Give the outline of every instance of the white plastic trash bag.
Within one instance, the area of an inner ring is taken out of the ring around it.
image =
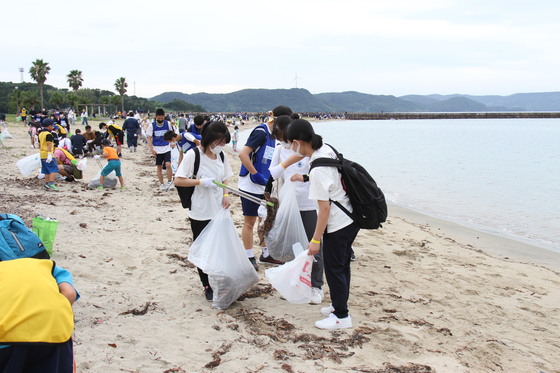
[[[222,208],[200,234],[190,247],[188,260],[199,268],[209,276],[209,283],[213,290],[213,300],[212,307],[220,309],[226,309],[254,284],[259,280],[257,273],[248,259],[244,248],[231,218],[229,210]]]
[[[177,146],[175,146],[171,151],[171,162],[172,172],[174,173],[177,171],[179,159],[180,154]]]
[[[36,153],[25,157],[18,160],[16,164],[21,174],[25,177],[29,176],[36,170],[41,166],[40,153]]]
[[[104,181],[103,186],[105,188],[112,188],[116,187],[118,181],[115,170],[110,173],[104,177]],[[99,171],[93,179],[89,182],[88,187],[93,189],[98,187],[99,185],[100,187],[100,181],[101,171]]]
[[[13,139],[13,137],[9,131],[8,128],[6,128],[2,131],[3,139]]]
[[[311,275],[312,266],[314,258],[312,255],[308,255],[308,251],[304,250],[293,260],[275,268],[266,269],[265,274],[273,287],[290,303],[302,304],[310,302],[312,292]]]
[[[299,242],[303,247],[307,247],[308,241],[301,217],[297,200],[295,186],[294,182],[286,181],[282,187],[279,194],[280,198],[280,203],[273,225],[265,239],[266,244],[270,254],[274,259],[286,262],[294,259],[292,247],[294,244]]]
[[[77,164],[76,166],[78,170],[83,171],[87,168],[87,158],[82,158]]]

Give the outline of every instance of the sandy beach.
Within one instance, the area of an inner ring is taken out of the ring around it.
[[[2,213],[18,213],[31,227],[31,219],[38,214],[60,221],[52,258],[61,266],[71,271],[81,298],[74,306],[76,321],[74,337],[78,372],[544,372],[560,372],[560,254],[470,229],[396,206],[390,206],[388,221],[381,230],[360,232],[354,246],[357,259],[352,265],[352,284],[349,305],[354,324],[354,329],[332,332],[316,329],[313,322],[321,318],[319,306],[289,304],[271,288],[261,266],[259,283],[226,311],[215,310],[204,297],[196,269],[186,260],[192,235],[176,191],[159,192],[154,162],[145,145],[140,146],[136,154],[123,149],[122,167],[127,190],[89,190],[86,185],[100,169],[90,157],[83,181],[71,183],[58,181],[60,193],[44,191],[41,179],[22,177],[16,166],[16,160],[38,151],[30,148],[26,128],[19,123],[8,123],[14,139],[5,140],[0,155]],[[242,220],[240,199],[234,196],[231,211],[240,233]],[[241,162],[229,147],[228,156],[236,174]],[[326,297],[322,306],[329,304],[328,289],[325,285]]]

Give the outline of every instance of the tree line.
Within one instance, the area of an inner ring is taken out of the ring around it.
[[[80,105],[91,105],[98,104],[113,105],[118,110],[119,105],[123,113],[130,110],[153,111],[162,106],[168,109],[182,111],[205,112],[204,108],[182,101],[164,104],[139,97],[127,95],[128,82],[125,77],[120,77],[115,80],[114,85],[117,94],[111,91],[96,89],[81,88],[84,81],[83,72],[76,69],[69,72],[66,77],[69,89],[60,89],[46,84],[50,68],[49,63],[39,59],[33,61],[29,71],[29,75],[35,83],[25,83],[0,82],[0,113],[19,113],[22,107],[39,109],[53,109],[69,107],[76,109]]]

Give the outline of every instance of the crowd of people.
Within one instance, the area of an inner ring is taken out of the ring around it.
[[[74,168],[80,158],[91,155],[96,159],[105,158],[108,164],[100,172],[99,189],[104,189],[104,178],[112,172],[116,174],[122,188],[126,188],[120,166],[125,136],[128,149],[133,153],[143,141],[155,159],[156,172],[160,190],[169,190],[179,186],[192,188],[189,218],[194,241],[220,210],[232,206],[229,193],[236,192],[241,196],[243,219],[241,238],[247,258],[255,270],[259,272],[259,264],[280,265],[285,263],[272,257],[266,245],[266,237],[259,237],[261,252],[257,263],[255,251],[255,227],[259,224],[261,204],[272,190],[285,183],[295,183],[298,208],[308,241],[306,252],[314,257],[311,273],[311,295],[308,303],[320,305],[323,301],[324,276],[330,289],[331,304],[318,310],[326,317],[315,322],[316,328],[332,330],[353,327],[348,306],[352,244],[359,230],[358,226],[348,214],[330,202],[336,201],[352,212],[352,207],[344,189],[337,169],[330,167],[309,168],[312,161],[324,157],[336,159],[336,153],[328,146],[324,146],[321,136],[315,133],[311,124],[286,106],[278,106],[261,118],[263,123],[252,129],[245,144],[239,147],[238,123],[220,115],[206,116],[166,115],[163,109],[158,109],[152,121],[129,111],[121,127],[112,121],[99,123],[98,130],[91,127],[87,121],[70,136],[72,127],[76,126],[74,112],[36,113],[20,117],[28,123],[32,147],[39,147],[45,190],[59,191],[55,183],[59,174],[67,181],[74,180]],[[225,146],[231,142],[241,164],[237,188],[218,188],[234,175]],[[9,345],[0,346],[0,367],[22,360],[13,354],[19,349]],[[198,267],[199,276],[206,299],[212,300],[214,296],[208,275]],[[68,365],[71,341],[55,345],[57,351],[66,357],[58,362]],[[172,147],[181,153],[175,173],[171,164]],[[72,285],[71,279],[65,278],[71,289],[70,304],[79,297]]]

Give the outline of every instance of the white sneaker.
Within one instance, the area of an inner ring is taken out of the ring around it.
[[[175,188],[174,183],[173,181],[169,181],[167,184],[166,190],[170,190]]]
[[[349,315],[345,318],[338,318],[336,315],[332,314],[330,316],[324,319],[315,322],[315,326],[320,329],[333,330],[337,329],[341,329],[352,328],[351,316]]]
[[[320,309],[321,314],[325,316],[329,316],[331,314],[335,311],[334,306],[333,308],[332,304],[327,307],[324,307]]]
[[[323,297],[323,293],[322,289],[318,288],[312,288],[311,291],[311,298],[309,302],[309,304],[321,304],[322,302]]]
[[[167,185],[169,184],[165,183],[162,183],[159,188],[159,190],[165,191],[167,189]]]

